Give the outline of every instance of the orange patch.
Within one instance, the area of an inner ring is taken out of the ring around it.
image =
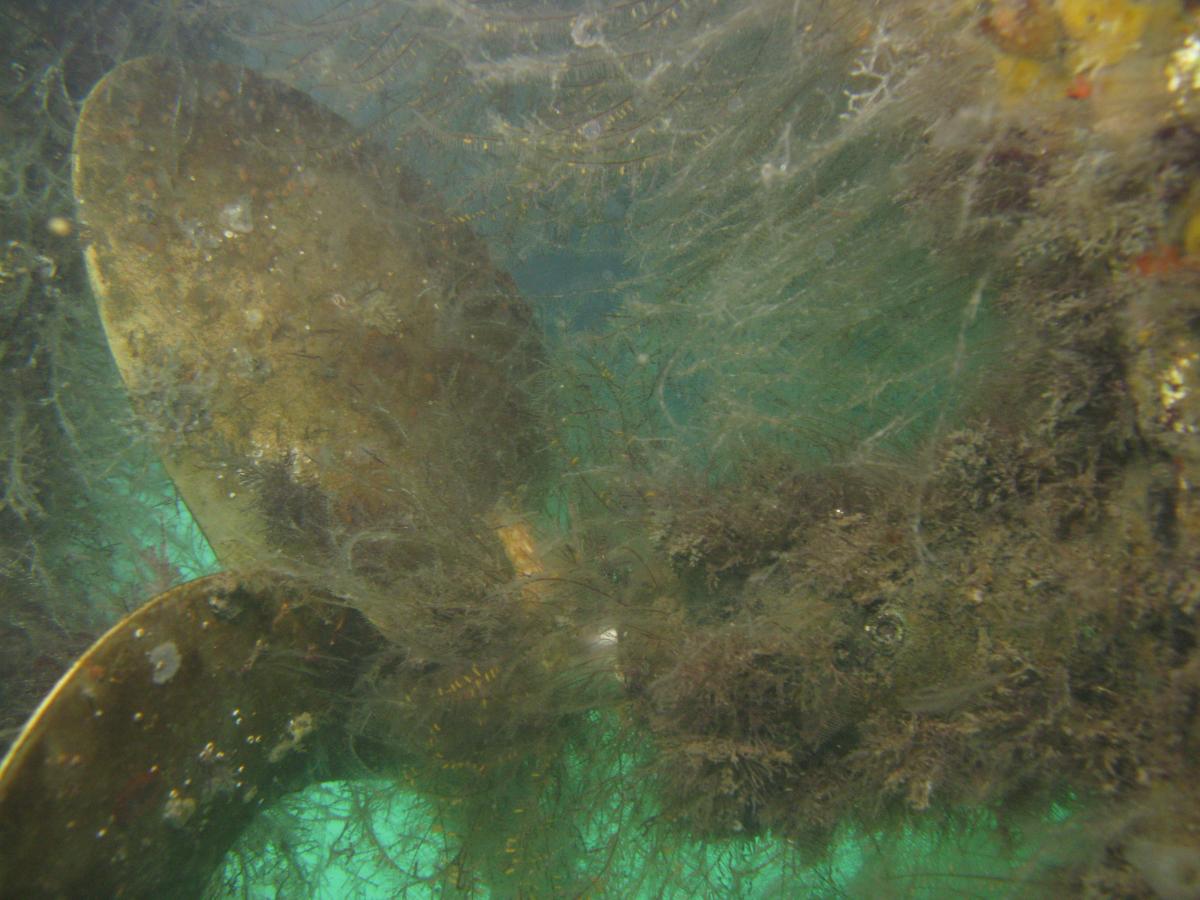
[[[1072,81],[1066,92],[1066,96],[1072,99],[1081,100],[1087,99],[1093,94],[1093,84],[1089,78],[1083,74],[1077,74]]]
[[[1162,245],[1158,249],[1142,254],[1135,259],[1133,265],[1136,272],[1143,276],[1149,276],[1165,274],[1176,270],[1183,265],[1183,259],[1177,246],[1173,245]]]

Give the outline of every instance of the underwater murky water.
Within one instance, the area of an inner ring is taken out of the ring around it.
[[[0,193],[0,718],[10,753],[0,772],[0,895],[554,897],[1200,896],[1196,762],[1200,316],[1200,13],[1185,0],[1020,0],[909,2],[414,3],[409,0],[285,3],[18,0],[0,11]]]

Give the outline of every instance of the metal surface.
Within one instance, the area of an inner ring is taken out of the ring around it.
[[[474,529],[490,538],[499,559],[523,530],[509,521],[496,534],[494,506],[530,472],[532,427],[520,387],[539,357],[526,306],[468,230],[437,212],[402,170],[363,149],[350,127],[306,96],[244,69],[142,58],[122,65],[99,82],[84,106],[75,135],[74,180],[90,276],[117,366],[181,493],[225,566],[304,568],[332,581],[337,539],[350,533],[378,535],[405,522],[426,542]],[[0,768],[0,894],[7,896],[190,896],[200,893],[230,845],[261,808],[316,779],[361,772],[345,720],[350,694],[383,640],[361,612],[282,574],[259,574],[249,581],[223,573],[168,591],[119,623],[78,660],[36,712]],[[355,575],[401,570],[405,556],[362,552],[348,563]]]
[[[166,592],[116,625],[79,659],[37,710],[0,768],[0,893],[7,897],[193,896],[199,894],[233,841],[264,805],[314,780],[343,773],[353,757],[344,722],[344,701],[378,643],[374,632],[360,615],[299,584],[271,576],[264,585],[220,573]]]
[[[74,177],[89,270],[112,352],[139,411],[157,437],[167,468],[223,563],[236,566],[278,557],[307,560],[330,549],[329,533],[381,528],[414,512],[462,534],[464,517],[488,512],[506,491],[527,480],[537,440],[522,389],[540,354],[527,308],[507,275],[496,270],[469,229],[442,214],[394,161],[366,149],[350,125],[298,92],[241,68],[146,58],[124,63],[98,83],[84,106],[76,131]]]

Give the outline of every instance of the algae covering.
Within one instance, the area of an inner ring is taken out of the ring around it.
[[[80,0],[80,17],[48,24],[31,3],[9,40],[44,80],[12,73],[8,101],[62,148],[74,128],[74,213],[49,149],[45,238],[16,230],[3,261],[6,400],[5,556],[6,635],[38,635],[42,576],[94,558],[73,535],[102,495],[88,460],[113,451],[101,428],[75,429],[61,317],[90,303],[82,284],[63,280],[78,236],[100,315],[77,330],[106,337],[120,374],[104,390],[133,404],[124,433],[159,456],[227,573],[163,594],[85,653],[20,736],[0,778],[5,833],[60,828],[82,809],[95,827],[61,878],[46,863],[53,836],[0,850],[0,887],[63,894],[76,876],[152,897],[184,834],[201,836],[169,890],[186,895],[557,897],[1198,896],[1197,777],[1200,290],[1200,15],[1183,0],[1052,0],[587,4],[347,2],[158,5]],[[206,767],[204,733],[242,728],[218,717],[230,705],[261,717],[263,741],[237,748],[249,776],[231,786]],[[76,707],[95,694],[143,719],[129,760],[101,752],[126,731],[84,730]],[[100,9],[136,22],[102,66],[55,32],[95,36]],[[201,659],[218,676],[189,719],[155,703],[190,684]],[[71,794],[47,788],[46,747],[80,744]],[[146,591],[182,574],[166,537]],[[151,648],[136,635],[141,616],[170,618]]]
[[[405,171],[358,149],[348,125],[301,95],[248,70],[147,59],[128,63],[102,79],[82,109],[74,147],[74,190],[89,234],[88,267],[113,356],[148,426],[164,436],[166,465],[221,560],[265,562],[272,553],[321,556],[330,528],[381,528],[382,515],[443,500],[448,522],[481,513],[533,471],[529,419],[519,391],[537,353],[525,304],[467,231],[420,203]]]

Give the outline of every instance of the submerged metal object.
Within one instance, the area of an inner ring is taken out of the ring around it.
[[[463,517],[487,512],[505,491],[527,480],[536,442],[522,387],[540,355],[529,312],[510,277],[492,266],[480,241],[430,203],[403,168],[367,149],[349,124],[301,93],[243,68],[143,58],[123,64],[98,83],[83,108],[76,131],[73,175],[90,273],[112,353],[137,407],[157,436],[167,468],[224,565],[259,564],[278,557],[309,562],[331,548],[329,534],[377,528],[415,509],[461,533]]]
[[[429,204],[404,172],[363,148],[349,125],[306,96],[241,68],[146,58],[125,63],[100,81],[85,104],[75,134],[74,179],[89,271],[113,356],[177,486],[224,566],[262,571],[307,567],[332,582],[336,565],[356,576],[404,567],[407,556],[378,550],[388,529],[422,529],[432,542],[480,524],[502,560],[514,525],[495,530],[484,518],[531,471],[532,429],[521,386],[540,356],[528,311],[509,277],[492,267],[480,242]],[[352,773],[359,756],[350,750],[346,699],[384,639],[361,611],[283,574],[264,574],[247,583],[230,574],[207,577],[167,592],[113,627],[72,667],[34,715],[0,767],[0,891],[7,896],[185,896],[200,893],[232,842],[263,806],[315,779]],[[369,536],[348,551],[335,545],[345,534]]]
[[[166,592],[118,623],[75,663],[37,710],[0,767],[0,890],[6,896],[189,896],[199,894],[234,840],[262,807],[316,779],[343,774],[351,756],[342,698],[350,692],[379,639],[362,616],[301,584],[271,576],[264,584],[220,573]]]

